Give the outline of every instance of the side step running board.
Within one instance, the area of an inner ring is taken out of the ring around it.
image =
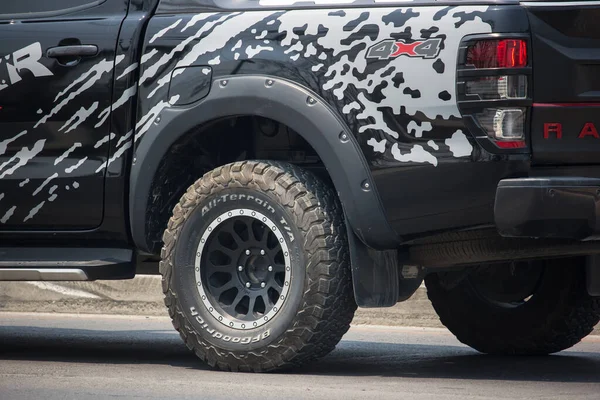
[[[0,248],[0,281],[48,280],[55,281],[80,281],[104,279],[104,280],[133,278],[135,271],[134,251],[130,249],[98,248]]]
[[[82,269],[70,269],[48,268],[43,269],[33,268],[0,268],[0,281],[85,281],[89,280],[87,275]]]

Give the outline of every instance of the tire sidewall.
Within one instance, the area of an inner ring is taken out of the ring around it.
[[[303,245],[303,234],[296,224],[294,216],[287,207],[282,205],[276,191],[263,192],[258,188],[244,187],[224,187],[199,201],[187,217],[177,236],[173,257],[172,289],[176,294],[181,309],[195,332],[207,342],[218,348],[230,351],[247,351],[265,347],[279,338],[291,327],[303,300],[304,287],[306,280],[305,257]],[[268,217],[282,233],[289,251],[291,272],[290,288],[281,309],[265,324],[252,329],[234,329],[219,322],[209,311],[204,304],[196,285],[195,262],[200,239],[210,224],[222,214],[235,209],[250,209],[261,213]]]

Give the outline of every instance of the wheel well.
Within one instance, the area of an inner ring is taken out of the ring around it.
[[[254,159],[260,159],[282,161],[298,165],[310,170],[321,178],[331,182],[330,177],[315,150],[306,142],[302,136],[285,125],[271,119],[255,116],[234,116],[211,121],[188,132],[172,145],[162,159],[152,182],[146,217],[147,242],[153,244],[153,253],[159,253],[162,240],[162,234],[177,202],[190,185],[206,173],[220,166],[233,162]]]

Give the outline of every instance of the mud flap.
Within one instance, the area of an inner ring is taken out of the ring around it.
[[[399,262],[397,250],[390,250],[378,251],[371,249],[362,242],[357,236],[348,223],[348,233],[349,247],[351,259],[352,275],[355,299],[359,307],[367,308],[390,307],[397,303],[399,295]]]

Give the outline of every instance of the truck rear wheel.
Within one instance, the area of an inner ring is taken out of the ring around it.
[[[210,365],[223,370],[259,372],[298,365],[329,353],[348,329],[356,308],[352,288],[347,239],[341,206],[333,189],[302,169],[288,164],[251,161],[229,164],[211,171],[189,188],[176,207],[164,233],[161,268],[165,301],[174,325],[189,348]]]
[[[483,353],[510,355],[538,355],[558,352],[574,345],[591,332],[600,319],[600,298],[588,296],[585,283],[585,258],[573,258],[500,264],[477,268],[456,283],[442,273],[428,275],[425,280],[429,298],[441,321],[461,342]]]

